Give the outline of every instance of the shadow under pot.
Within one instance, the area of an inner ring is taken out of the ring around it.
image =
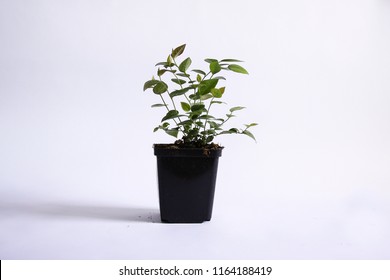
[[[163,144],[155,144],[153,147],[157,160],[158,182],[159,198],[161,221],[168,223],[200,223],[211,220],[213,205],[218,165],[218,160],[222,152],[222,147],[209,149],[201,148],[179,148],[175,145]]]

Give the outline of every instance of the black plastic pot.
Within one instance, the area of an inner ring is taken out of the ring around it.
[[[158,179],[160,212],[162,222],[175,223],[199,223],[211,220],[218,165],[218,160],[221,155],[222,148],[212,149],[207,150],[199,148],[179,148],[172,146],[161,144],[154,144],[154,153],[157,157]]]

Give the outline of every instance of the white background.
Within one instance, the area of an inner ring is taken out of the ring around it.
[[[296,1],[205,1],[102,1],[38,1],[0,0],[0,259],[390,259],[390,253],[390,44],[390,0]],[[257,144],[246,136],[224,136],[218,140],[225,148],[221,159],[212,222],[193,225],[167,225],[159,222],[155,158],[152,149],[153,143],[174,141],[170,136],[151,132],[163,115],[162,110],[149,108],[159,101],[154,94],[142,92],[143,83],[155,73],[154,63],[165,59],[170,49],[187,42],[184,57],[191,56],[194,66],[203,67],[203,57],[243,59],[250,76],[228,75],[226,101],[232,106],[247,106],[232,124],[256,122],[261,124],[253,130],[258,139]]]

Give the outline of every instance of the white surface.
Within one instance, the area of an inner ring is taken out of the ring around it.
[[[122,1],[2,1],[0,8],[0,259],[390,259],[390,146],[390,2],[385,0],[363,1]],[[253,131],[259,140],[257,144],[244,137],[225,136],[219,140],[226,148],[220,162],[213,219],[208,223],[193,225],[168,225],[159,223],[155,162],[151,147],[153,142],[169,142],[174,138],[150,132],[161,117],[161,111],[148,108],[157,100],[152,94],[142,93],[142,85],[153,73],[155,63],[165,58],[170,48],[187,43],[186,55],[191,56],[195,65],[201,66],[201,59],[207,57],[244,59],[250,76],[228,76],[226,96],[228,104],[247,106],[235,122],[239,124],[257,121],[261,125]]]

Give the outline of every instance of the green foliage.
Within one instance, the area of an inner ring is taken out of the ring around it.
[[[163,130],[169,135],[176,138],[180,137],[185,144],[193,145],[201,147],[211,142],[218,136],[224,134],[241,134],[246,135],[255,140],[254,135],[247,129],[257,125],[257,123],[246,124],[244,129],[232,128],[226,130],[222,127],[233,117],[235,117],[234,112],[244,109],[245,107],[239,106],[231,107],[224,118],[217,118],[209,114],[214,104],[215,105],[227,104],[220,100],[224,95],[225,91],[225,86],[216,86],[222,81],[227,79],[222,76],[213,76],[224,71],[230,71],[242,74],[248,74],[247,70],[237,63],[243,62],[236,59],[225,59],[219,60],[212,58],[204,59],[208,66],[204,70],[198,69],[190,69],[192,62],[190,56],[179,63],[175,60],[184,52],[186,45],[184,44],[172,50],[165,61],[155,64],[158,66],[157,75],[158,79],[153,78],[145,82],[143,90],[151,90],[161,98],[162,103],[152,105],[153,108],[165,107],[166,112],[164,117],[161,120],[161,124],[154,129],[154,131]]]
[[[183,53],[186,46],[186,44],[184,44],[178,47],[173,50],[172,51],[171,56],[174,58],[176,58]]]
[[[217,85],[218,81],[218,79],[211,79],[207,80],[203,80],[199,83],[198,88],[197,94],[201,96],[211,92],[212,89]]]
[[[153,92],[156,94],[162,94],[166,92],[168,88],[167,84],[162,81],[159,81],[159,82],[155,84],[153,88]]]
[[[191,110],[191,106],[187,103],[185,102],[181,102],[181,106],[184,111],[187,112]]]
[[[179,66],[179,70],[184,73],[185,73],[191,64],[192,63],[191,58],[188,57],[188,58],[183,61]]]
[[[235,64],[230,64],[229,66],[228,64],[228,69],[229,69],[235,72],[245,74],[249,74],[246,69],[245,70],[242,66]]]
[[[221,71],[221,67],[218,61],[212,61],[209,66],[210,70],[212,74],[215,74]]]

